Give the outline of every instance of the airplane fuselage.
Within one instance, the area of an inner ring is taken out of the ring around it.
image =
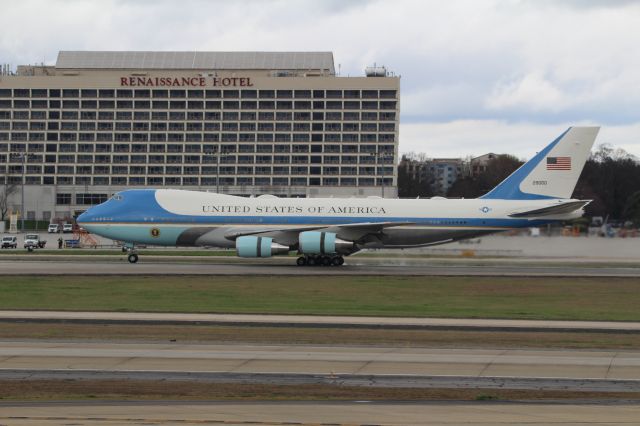
[[[236,236],[259,232],[266,237],[277,235],[278,243],[295,246],[299,232],[319,228],[336,234],[338,238],[357,242],[359,248],[393,247],[398,248],[431,245],[517,228],[537,226],[556,221],[572,219],[580,216],[582,211],[537,219],[509,217],[515,212],[544,208],[565,200],[544,199],[536,200],[430,199],[334,198],[281,198],[266,196],[250,198],[203,192],[176,190],[128,190],[117,194],[109,201],[88,211],[79,220],[85,229],[109,238],[132,243],[177,246],[206,246],[228,248],[234,247]],[[361,236],[350,224],[396,223],[400,226],[387,226],[379,232]]]

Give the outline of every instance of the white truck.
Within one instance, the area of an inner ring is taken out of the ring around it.
[[[26,234],[24,240],[24,248],[31,252],[32,251],[37,248],[44,248],[46,244],[46,240],[41,240],[39,235],[37,234]]]

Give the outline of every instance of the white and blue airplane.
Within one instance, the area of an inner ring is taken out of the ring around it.
[[[367,248],[409,248],[441,244],[511,229],[536,226],[582,217],[584,207],[591,201],[570,199],[599,130],[597,127],[571,127],[487,194],[476,199],[385,199],[377,197],[361,198],[282,198],[267,195],[249,198],[206,192],[166,189],[135,189],[118,192],[106,202],[89,209],[78,217],[77,222],[88,231],[111,239],[123,241],[129,251],[128,260],[132,263],[138,262],[135,244],[234,248],[241,257],[263,258],[298,251],[297,265],[343,265],[344,257]]]

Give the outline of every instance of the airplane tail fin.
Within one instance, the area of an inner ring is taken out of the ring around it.
[[[571,127],[531,159],[515,171],[491,191],[479,198],[488,199],[527,200],[553,198],[570,198],[598,133],[600,127]]]

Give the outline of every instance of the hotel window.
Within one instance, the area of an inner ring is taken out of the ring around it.
[[[235,99],[239,98],[239,91],[237,90],[224,90],[224,98],[227,99]]]
[[[306,123],[294,122],[293,125],[293,131],[303,132],[306,131],[310,131],[311,126],[310,123]]]
[[[111,177],[111,184],[114,185],[126,185],[126,177]]]
[[[112,89],[100,89],[98,93],[100,98],[111,98],[115,97],[115,91]]]
[[[168,98],[168,90],[153,90],[152,94],[154,99],[158,98],[159,99],[163,99]]]
[[[221,98],[221,91],[219,90],[206,90],[205,93],[205,97],[208,99],[214,99]]]
[[[311,91],[309,90],[295,90],[294,94],[296,99],[307,99],[311,98]]]
[[[184,90],[170,90],[170,97],[173,98],[185,98],[186,96],[186,91]]]
[[[333,99],[337,99],[342,98],[342,91],[340,90],[327,90],[326,93],[326,98]]]
[[[360,98],[360,91],[358,90],[344,90],[344,98],[349,99],[356,99]]]
[[[259,93],[259,98],[264,99],[271,99],[275,98],[275,91],[273,90],[260,90]]]
[[[257,90],[242,90],[241,93],[241,98],[246,99],[253,99],[257,98]]]
[[[136,99],[137,98],[150,98],[151,95],[150,90],[144,89],[138,89],[134,91]]]
[[[120,98],[131,98],[133,97],[133,93],[132,90],[120,89],[118,90],[117,91],[117,97]]]
[[[62,94],[63,98],[75,98],[79,97],[79,90],[77,89],[63,89]]]
[[[56,194],[56,204],[61,205],[70,205],[71,203],[71,194],[67,193],[60,193]]]

